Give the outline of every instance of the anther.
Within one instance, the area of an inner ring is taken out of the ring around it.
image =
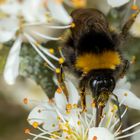
[[[63,64],[64,62],[64,58],[59,58],[59,64]]]
[[[95,106],[95,102],[92,102],[91,105],[94,109],[96,105]]]
[[[62,93],[62,89],[60,87],[55,91],[60,94]]]
[[[56,68],[55,71],[58,75],[61,71],[60,68]]]
[[[37,128],[39,126],[38,122],[33,122],[32,126],[35,128]]]
[[[71,23],[71,28],[74,28],[76,26],[75,23]]]
[[[126,93],[124,93],[124,96],[128,96],[128,94]]]
[[[118,106],[117,105],[113,105],[113,110],[116,110],[114,111],[118,110]]]
[[[71,104],[67,104],[66,107],[67,110],[71,110],[72,109],[72,105]]]
[[[74,109],[77,108],[77,104],[73,104],[73,107]]]
[[[131,9],[136,11],[137,9],[138,11],[138,6],[137,5],[133,5],[132,4]]]
[[[25,129],[24,133],[27,134],[31,133],[29,132],[31,131],[27,128],[28,129]]]
[[[24,104],[28,104],[29,100],[28,102],[28,98],[24,98],[23,100]]]
[[[49,52],[52,54],[54,54],[54,49],[50,48],[52,49],[49,49]]]
[[[97,140],[97,136],[94,136],[92,140]]]
[[[77,124],[80,125],[81,125],[81,121],[78,121]]]

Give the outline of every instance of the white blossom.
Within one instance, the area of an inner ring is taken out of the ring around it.
[[[129,2],[131,0],[107,0],[108,4],[113,7],[119,7]]]
[[[38,129],[41,132],[38,134],[31,133],[29,129],[26,129],[25,133],[27,133],[35,137],[33,139],[42,138],[50,140],[67,140],[73,139],[76,140],[82,140],[80,139],[87,140],[116,140],[129,137],[140,132],[140,129],[135,132],[127,134],[123,134],[126,132],[140,125],[140,122],[137,123],[127,128],[120,131],[122,125],[118,125],[120,121],[118,116],[116,118],[116,113],[118,109],[118,107],[109,100],[104,110],[103,116],[98,126],[99,127],[95,127],[96,119],[96,109],[94,105],[93,106],[93,101],[91,97],[87,96],[87,112],[80,112],[82,111],[80,106],[79,105],[79,95],[77,90],[73,84],[68,79],[64,82],[67,86],[68,91],[69,95],[69,102],[66,98],[66,97],[60,87],[57,91],[56,91],[54,99],[48,102],[42,102],[37,105],[31,112],[28,117],[28,121],[33,127]],[[115,90],[121,90],[123,86],[123,84],[119,87],[120,82],[121,83],[126,83],[125,79],[120,80],[117,85]],[[131,107],[130,102],[129,100],[121,100],[120,107],[121,109],[121,105],[125,103]],[[131,98],[135,103],[135,100],[140,103],[140,99],[136,98],[133,97],[135,96],[127,95],[132,97]],[[127,106],[121,114],[121,118],[123,118],[127,111]],[[120,100],[122,97],[117,96]],[[47,133],[50,136],[46,136]],[[29,102],[31,103],[30,99]]]
[[[140,14],[138,14],[138,15],[135,20],[135,21],[130,30],[130,34],[134,36],[135,37],[140,37]]]
[[[69,25],[72,21],[71,17],[68,15],[66,11],[62,5],[62,3],[58,3],[58,1],[56,0],[47,0],[47,4],[46,5],[46,1],[42,0],[25,0],[21,1],[17,0],[9,0],[7,1],[1,5],[0,9],[3,14],[0,21],[0,43],[3,43],[8,41],[13,40],[15,41],[9,53],[6,64],[4,72],[4,78],[8,84],[14,84],[17,76],[18,76],[20,53],[21,46],[23,42],[27,42],[31,43],[34,49],[38,52],[37,46],[34,46],[33,43],[40,41],[41,43],[42,39],[46,42],[50,40],[60,40],[61,31],[72,26],[70,25]],[[50,22],[50,16],[53,17],[55,19],[54,20]],[[47,49],[40,48],[41,50],[46,52]],[[49,53],[46,53],[51,57],[53,56]],[[49,17],[45,15],[49,12]],[[59,16],[59,22],[56,22],[58,19]],[[62,26],[65,24],[67,26]],[[20,44],[19,41],[19,37],[20,39]],[[48,63],[48,59],[44,59],[47,60]],[[53,65],[51,65],[54,69]],[[57,15],[54,14],[57,13]],[[55,58],[57,57],[52,57]]]

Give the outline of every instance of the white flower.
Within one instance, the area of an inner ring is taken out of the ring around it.
[[[116,94],[121,105],[122,104],[123,104],[131,108],[135,109],[140,110],[140,99],[134,94],[130,91],[130,83],[128,82],[127,81],[126,77],[122,78],[124,79],[119,80],[117,84],[115,89],[114,89],[113,93]]]
[[[28,122],[35,128],[39,129],[40,133],[38,134],[31,133],[29,129],[26,129],[25,133],[27,133],[35,137],[33,139],[42,138],[50,140],[74,140],[115,140],[119,139],[126,138],[140,132],[140,130],[137,131],[133,133],[127,134],[122,134],[124,133],[139,125],[140,125],[140,122],[134,125],[120,131],[122,125],[118,125],[120,121],[118,116],[117,118],[116,113],[118,109],[116,105],[109,101],[106,106],[104,110],[103,116],[100,122],[98,127],[95,127],[96,115],[96,109],[93,104],[93,100],[92,100],[88,97],[87,99],[89,107],[87,108],[87,112],[81,112],[81,109],[78,103],[79,99],[79,96],[77,91],[73,84],[68,80],[66,80],[65,85],[66,83],[69,94],[69,101],[68,101],[60,88],[56,91],[55,96],[53,101],[49,102],[43,102],[38,104],[31,112],[28,117]],[[121,117],[121,119],[125,115],[127,111],[127,106],[126,109],[122,112]],[[129,102],[129,100],[126,101]],[[120,83],[122,82],[121,80]],[[133,101],[133,96],[132,99]],[[121,103],[120,106],[121,108]]]
[[[43,0],[35,0],[37,1],[31,0],[25,0],[21,1],[15,0],[9,0],[4,3],[0,8],[4,15],[1,19],[0,22],[0,43],[2,43],[6,42],[10,40],[14,40],[15,41],[12,47],[8,56],[7,61],[4,72],[4,78],[8,84],[14,84],[19,72],[18,73],[19,67],[20,57],[19,57],[21,46],[23,42],[29,42],[33,47],[41,56],[45,61],[51,65],[52,69],[57,69],[51,63],[44,55],[41,51],[58,61],[60,60],[54,56],[46,49],[41,46],[42,47],[37,48],[37,41],[42,41],[42,38],[46,42],[49,40],[60,40],[61,31],[72,26],[68,24],[72,21],[70,16],[69,16],[65,10],[62,5],[62,3],[59,3],[55,0],[48,0],[47,2],[49,11],[47,11],[46,6],[46,2]],[[59,16],[59,23],[57,22],[52,21],[48,23],[47,21],[49,21],[50,17],[47,17],[45,13],[50,12],[54,19],[57,20]],[[59,25],[63,23],[68,25],[66,26],[61,26]],[[11,9],[10,13],[9,9]],[[54,14],[57,13],[56,15]],[[54,36],[56,37],[51,37]]]
[[[131,0],[107,0],[108,4],[113,7],[119,7],[129,2]]]
[[[140,37],[140,15],[139,13],[137,17],[136,17],[135,21],[130,30],[130,34],[131,34],[135,37]]]
[[[0,39],[0,43],[3,43],[8,41],[14,38],[15,37],[15,33],[16,33],[19,22],[18,19],[13,17],[14,18],[4,18],[0,20],[0,37],[1,35]]]
[[[114,136],[108,129],[101,127],[97,127],[99,128],[94,127],[94,128],[89,129],[88,140],[114,140]]]
[[[65,10],[62,4],[62,1],[60,0],[47,0],[47,4],[49,11],[50,9],[51,15],[54,19],[60,21],[58,22],[62,22],[62,23],[67,25],[68,24],[72,22],[72,19],[71,18]]]
[[[7,64],[6,62],[4,73],[4,77],[7,82],[12,85],[13,83],[14,85],[15,80],[19,73],[18,71],[19,69],[19,60],[20,62],[19,57],[19,55],[21,47],[22,42],[21,37],[18,37],[14,44],[13,45],[10,51],[7,59]]]

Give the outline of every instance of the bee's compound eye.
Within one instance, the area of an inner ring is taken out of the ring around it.
[[[108,91],[112,92],[115,86],[115,81],[113,77],[102,77],[98,78],[91,80],[90,87],[91,85],[91,89],[94,95],[95,96],[96,96],[102,92],[103,91]]]

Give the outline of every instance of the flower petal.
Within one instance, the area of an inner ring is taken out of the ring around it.
[[[129,90],[121,89],[116,89],[115,91],[114,89],[114,94],[116,94],[119,100],[119,102],[123,101],[123,104],[131,108],[135,109],[140,110],[140,99],[134,94],[130,91]]]
[[[16,18],[4,18],[0,20],[0,42],[3,43],[8,41],[12,39],[13,38],[14,38],[18,25],[18,22]]]
[[[78,102],[80,98],[79,93],[78,95],[78,90],[76,88],[70,80],[66,80],[65,83],[68,91],[69,97],[69,103],[72,104],[78,104]]]
[[[72,109],[68,114],[64,115],[64,118],[69,122],[70,126],[76,128],[78,131],[78,129],[80,126],[79,127],[78,122],[80,122],[80,120],[78,116],[78,112],[80,112],[79,109]]]
[[[28,121],[32,126],[34,122],[37,122],[39,126],[40,125],[43,124],[43,128],[46,130],[51,131],[58,130],[58,124],[57,115],[55,111],[47,109],[47,108],[41,105],[40,105],[36,107],[30,112],[30,113],[28,117]]]
[[[47,4],[48,8],[50,11],[53,18],[64,24],[70,24],[72,21],[72,19],[68,14],[64,8],[61,1],[60,3],[59,0],[47,0]]]
[[[22,8],[22,12],[26,21],[31,22],[39,21],[42,22],[46,22],[46,10],[44,6],[43,5],[43,1],[37,0],[33,1],[35,0],[28,0],[24,1]],[[33,10],[30,10],[31,9]]]
[[[136,17],[135,21],[130,30],[130,34],[131,34],[135,37],[140,37],[140,14],[138,14],[137,19]]]
[[[131,84],[128,82],[126,77],[125,77],[121,79],[117,82],[115,89],[128,89],[128,91],[131,87]]]
[[[86,108],[88,113],[92,113],[93,111],[92,102],[93,104],[93,99],[91,95],[86,95]]]
[[[43,128],[46,130],[51,131],[55,131],[59,129],[58,120],[58,114],[57,116],[56,112],[50,111],[48,111],[47,114],[48,117],[45,116],[46,120],[43,125]]]
[[[107,0],[108,4],[113,7],[119,7],[129,2],[129,0]]]
[[[38,122],[39,125],[44,123],[44,121],[45,121],[47,116],[47,112],[43,110],[45,110],[45,107],[39,106],[38,106],[34,108],[30,113],[28,117],[28,122],[32,125],[34,122]]]
[[[107,129],[102,127],[96,127],[98,128],[92,127],[94,128],[89,129],[88,138],[88,140],[95,140],[93,139],[102,140],[114,140],[115,139],[113,134]]]
[[[7,2],[2,5],[1,5],[0,9],[1,7],[1,11],[9,15],[13,16],[14,15],[18,15],[21,7],[21,5],[18,1],[12,0],[8,0]]]
[[[14,32],[2,31],[0,31],[0,43],[3,43],[8,41],[12,39],[14,35]]]
[[[65,112],[66,106],[67,102],[68,104],[66,97],[62,91],[61,93],[57,91],[56,90],[54,99],[56,104],[56,105],[59,109],[60,110],[63,112]]]
[[[15,83],[16,77],[18,76],[19,72],[19,57],[21,46],[22,41],[20,37],[15,41],[15,42],[10,51],[8,56],[4,71],[4,78],[7,83],[11,85]]]

